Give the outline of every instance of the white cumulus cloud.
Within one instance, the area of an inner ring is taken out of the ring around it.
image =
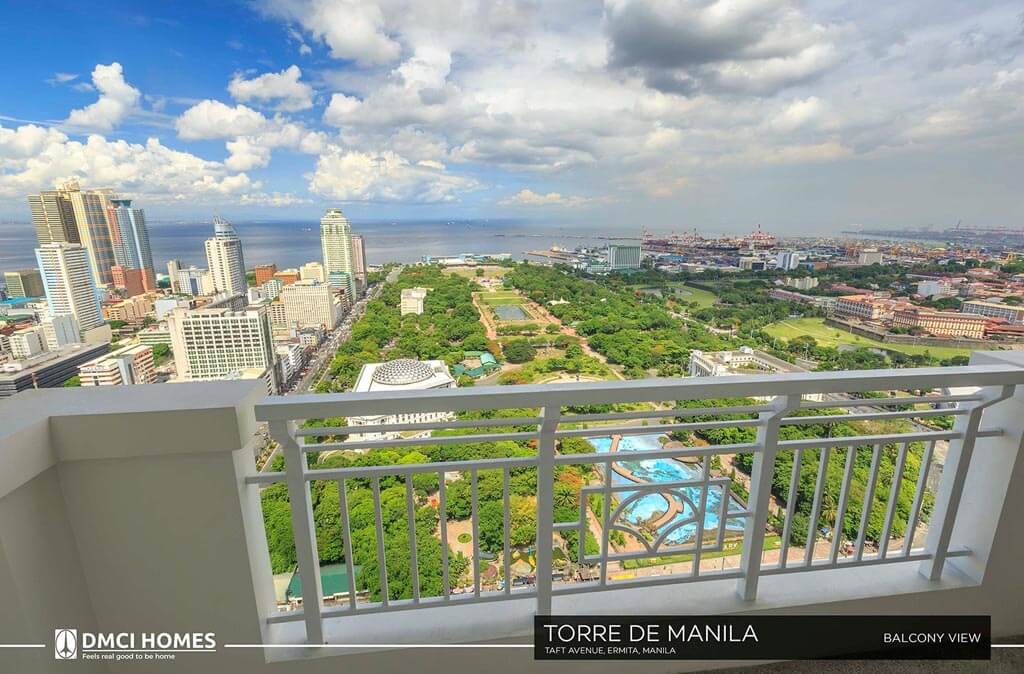
[[[244,103],[252,101],[267,103],[275,101],[277,110],[290,112],[304,110],[313,107],[314,90],[310,84],[300,81],[302,73],[298,66],[293,65],[279,72],[266,73],[250,79],[245,79],[243,75],[237,73],[228,84],[228,91],[235,100]]]
[[[92,83],[100,95],[97,101],[81,109],[75,109],[70,112],[66,122],[69,127],[108,132],[112,130],[131,113],[137,109],[141,95],[140,91],[126,82],[121,64],[116,61],[108,65],[98,64],[92,72]]]
[[[478,186],[473,179],[448,173],[442,164],[430,160],[414,163],[390,151],[377,154],[345,151],[340,148],[332,148],[320,156],[309,184],[310,191],[328,198],[343,201],[369,201],[431,203],[455,201],[460,193]]]

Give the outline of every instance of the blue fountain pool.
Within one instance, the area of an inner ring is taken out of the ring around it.
[[[659,459],[627,460],[617,462],[643,481],[653,483],[700,479],[700,469],[673,459]],[[635,525],[648,520],[657,513],[664,513],[668,507],[667,499],[659,493],[652,493],[639,498],[624,509],[622,518]],[[664,436],[660,434],[624,436],[619,443],[618,452],[661,450]],[[713,486],[708,490],[704,522],[705,530],[717,529],[723,488]],[[696,535],[697,523],[691,523],[673,530],[665,540],[670,544],[682,544],[692,539]],[[693,517],[693,509],[684,501],[682,512],[658,529],[660,533],[676,523]],[[600,454],[610,451],[612,441],[610,436],[587,439]],[[701,492],[699,487],[688,487],[683,489],[689,499],[699,504]],[[743,530],[742,519],[727,518],[726,530]],[[635,483],[614,472],[611,479],[616,486],[627,485]],[[741,504],[730,494],[727,511],[733,512],[743,510]],[[619,500],[625,500],[635,492],[623,491],[619,493]]]

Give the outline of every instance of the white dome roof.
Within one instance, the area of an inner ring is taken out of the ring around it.
[[[413,384],[430,379],[434,374],[433,368],[426,363],[412,359],[401,358],[381,364],[373,373],[372,380],[377,383],[392,386]]]

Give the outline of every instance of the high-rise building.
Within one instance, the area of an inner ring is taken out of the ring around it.
[[[214,238],[206,240],[205,247],[210,272],[213,278],[214,287],[217,292],[226,292],[230,294],[245,294],[247,286],[246,273],[241,241],[232,225],[227,221],[219,217],[214,217]]]
[[[799,258],[796,252],[789,250],[786,250],[777,252],[776,261],[776,268],[782,270],[790,270],[797,269],[799,265]]]
[[[305,264],[300,267],[300,272],[301,280],[306,281],[315,281],[319,283],[326,283],[326,274],[323,265],[318,262],[313,261]]]
[[[52,243],[80,243],[80,238],[71,202],[64,192],[57,190],[48,190],[36,195],[29,195],[28,199],[32,219],[40,246]]]
[[[277,269],[276,264],[261,264],[255,266],[254,270],[255,274],[255,285],[260,286],[267,281],[273,279]]]
[[[347,273],[345,295],[352,299],[355,295],[355,272],[351,228],[350,223],[340,208],[328,208],[321,221],[321,239],[324,267],[329,280],[332,273]]]
[[[642,256],[641,246],[625,245],[609,245],[607,248],[608,265],[610,270],[640,269]]]
[[[42,278],[38,269],[24,269],[4,273],[4,280],[7,290],[8,296],[13,298],[28,297],[42,297],[45,293]]]
[[[178,275],[183,265],[181,261],[176,259],[167,261],[167,269],[170,282],[170,289],[172,294],[179,294],[182,292],[178,283]]]
[[[156,377],[152,348],[147,345],[140,344],[126,347],[87,362],[78,367],[82,387],[91,386],[130,385],[155,383]]]
[[[189,310],[177,309],[168,314],[168,327],[170,332],[178,380],[202,380],[221,379],[243,370],[258,369],[264,372],[275,370],[276,355],[271,335],[271,326],[264,306],[254,306],[242,311],[234,311],[226,307]]]
[[[353,260],[354,273],[357,282],[360,288],[365,288],[367,281],[367,271],[365,245],[364,239],[362,235],[354,234],[351,237],[352,242]]]
[[[145,291],[157,290],[149,236],[143,209],[131,208],[131,199],[112,199],[108,211],[110,221],[115,263],[125,268],[142,270]]]
[[[117,263],[114,254],[109,211],[113,194],[111,189],[81,190],[77,181],[70,181],[61,186],[60,191],[70,201],[81,244],[87,249],[96,285],[103,286],[112,283],[110,268]]]
[[[337,324],[341,314],[341,306],[330,286],[311,280],[303,280],[291,285],[285,286],[280,293],[280,298],[285,310],[285,321],[288,326],[297,325],[301,327],[313,327],[322,326],[329,330]]]
[[[54,316],[69,314],[73,315],[83,333],[98,327],[104,323],[87,253],[83,246],[73,243],[50,243],[35,249],[36,257],[43,280],[49,315]]]

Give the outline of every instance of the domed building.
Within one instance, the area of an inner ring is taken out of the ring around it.
[[[381,363],[370,363],[363,366],[353,389],[355,393],[393,392],[398,391],[453,388],[457,385],[444,361],[438,360],[419,361],[414,359],[401,358]],[[452,414],[447,412],[349,417],[348,426],[383,425],[413,423],[426,423],[446,420],[452,418]],[[391,439],[399,438],[398,431],[354,434],[349,437],[353,440],[364,441]]]

